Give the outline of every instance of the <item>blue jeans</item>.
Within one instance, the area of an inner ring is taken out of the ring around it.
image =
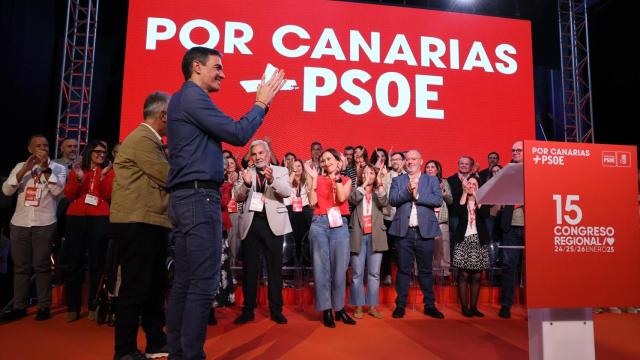
[[[337,310],[342,310],[344,306],[346,282],[346,273],[349,262],[350,246],[349,234],[346,217],[343,217],[343,226],[335,228],[330,228],[328,219],[326,215],[314,215],[309,232],[309,237],[313,251],[313,264],[315,287],[315,292],[316,310],[320,311],[332,309]]]
[[[170,350],[170,359],[205,359],[203,347],[206,335],[208,314],[219,284],[222,244],[222,227],[220,197],[219,190],[199,189],[184,189],[175,191],[170,194],[168,212],[173,225],[173,234],[175,242],[175,273],[170,296],[167,314],[167,340]]]
[[[501,278],[501,290],[500,303],[502,306],[511,307],[514,301],[515,283],[516,283],[519,263],[522,257],[524,249],[502,249],[503,262]],[[524,227],[519,227],[511,226],[509,231],[503,233],[503,237],[502,246],[524,246]]]
[[[377,306],[379,301],[380,267],[382,259],[382,252],[373,252],[372,239],[372,234],[367,234],[362,237],[360,253],[351,256],[352,280],[350,296],[350,303],[355,306],[361,306],[366,304],[370,306]],[[364,276],[365,262],[367,269],[368,275],[367,282],[366,301],[365,303],[364,281]]]
[[[397,263],[396,288],[397,295],[396,302],[396,306],[400,308],[405,308],[407,304],[407,296],[414,259],[416,260],[418,268],[418,276],[419,282],[423,295],[423,301],[425,306],[430,306],[435,305],[435,298],[433,288],[433,280],[432,263],[434,247],[434,238],[422,238],[418,229],[408,229],[407,234],[402,238],[396,238]]]

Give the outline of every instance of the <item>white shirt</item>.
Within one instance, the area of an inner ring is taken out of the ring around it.
[[[36,165],[33,170],[33,174],[36,174],[36,179],[42,188],[39,206],[25,206],[25,188],[34,186],[35,182],[31,172],[27,172],[18,183],[17,174],[24,165],[24,162],[19,163],[15,166],[7,180],[2,185],[2,191],[7,196],[11,196],[18,192],[17,204],[15,212],[11,220],[11,224],[24,227],[41,226],[45,226],[50,225],[56,222],[56,217],[57,203],[58,199],[63,192],[66,181],[67,174],[67,170],[64,166],[49,160],[49,166],[52,171],[48,181],[42,173],[39,165]]]
[[[416,205],[414,200],[414,202],[412,202],[412,207],[409,220],[409,227],[415,227],[419,226],[417,211]]]
[[[142,125],[144,125],[148,127],[156,136],[161,143],[162,143],[162,138],[157,132],[154,128],[147,124],[143,122]]]

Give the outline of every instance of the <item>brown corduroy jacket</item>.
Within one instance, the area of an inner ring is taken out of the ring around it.
[[[171,224],[167,216],[168,194],[166,183],[169,171],[169,163],[161,142],[154,131],[145,124],[141,124],[128,135],[122,144],[114,163],[115,176],[112,193],[110,219],[111,223],[125,223],[138,222],[171,228]]]

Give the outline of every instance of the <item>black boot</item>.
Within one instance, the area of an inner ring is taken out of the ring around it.
[[[484,317],[484,314],[481,312],[474,306],[475,307],[471,307],[470,312],[473,316],[480,317]]]
[[[341,321],[345,324],[350,325],[355,325],[356,321],[351,318],[346,312],[343,307],[343,309],[342,310],[336,311],[335,316],[336,321]]]
[[[472,311],[466,308],[468,307],[464,306],[462,307],[461,308],[461,312],[464,317],[472,317],[473,315]]]
[[[331,309],[327,310],[324,310],[323,313],[323,320],[324,326],[331,328],[335,328],[336,325],[335,324],[333,316],[332,311]]]
[[[234,324],[241,325],[239,324],[244,324],[250,321],[254,321],[254,314],[253,309],[251,309],[243,308],[241,314],[234,320]]]
[[[215,308],[211,307],[210,310],[208,320],[208,325],[217,325],[217,320],[215,314]]]

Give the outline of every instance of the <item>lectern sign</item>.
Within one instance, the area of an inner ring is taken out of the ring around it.
[[[529,307],[554,307],[571,308],[601,306],[630,306],[640,304],[640,287],[629,286],[628,280],[640,277],[640,251],[638,201],[638,176],[636,150],[633,146],[525,141],[524,158],[527,302]]]

